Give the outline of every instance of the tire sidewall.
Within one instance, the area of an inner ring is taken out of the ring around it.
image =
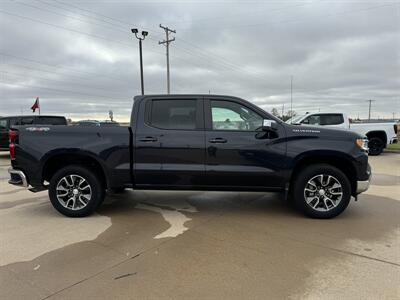
[[[104,189],[101,184],[99,180],[93,172],[85,168],[78,166],[71,165],[73,166],[68,166],[61,169],[54,174],[50,181],[49,191],[48,191],[50,200],[53,206],[57,211],[66,216],[71,217],[82,217],[87,216],[94,212],[101,203],[104,197]],[[91,188],[92,192],[92,196],[87,205],[83,208],[79,210],[71,210],[65,207],[61,204],[57,198],[56,192],[56,188],[59,181],[64,177],[73,174],[78,175],[82,177],[87,181]]]
[[[319,164],[321,165],[316,165],[310,166],[305,169],[297,176],[294,183],[293,196],[295,203],[296,207],[305,214],[310,217],[315,218],[323,219],[327,219],[335,217],[343,212],[347,207],[350,201],[351,197],[351,186],[349,180],[343,172],[332,166]],[[343,195],[341,200],[339,204],[334,208],[326,212],[320,211],[315,210],[307,204],[304,195],[304,189],[308,181],[315,176],[320,174],[324,174],[333,176],[339,181],[342,186]]]

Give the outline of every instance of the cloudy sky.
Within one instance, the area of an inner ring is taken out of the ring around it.
[[[145,93],[166,93],[166,70],[165,47],[157,43],[164,38],[164,31],[158,27],[160,23],[176,30],[175,39],[170,48],[171,76],[171,93],[206,93],[236,95],[257,104],[269,111],[274,107],[287,110],[290,106],[290,79],[293,75],[293,109],[298,112],[335,110],[347,112],[352,117],[368,117],[368,99],[373,99],[372,117],[400,117],[399,93],[400,89],[400,1],[251,1],[216,0],[194,1],[133,1],[10,0],[0,0],[0,115],[28,114],[35,98],[40,97],[43,114],[62,114],[75,119],[97,118],[106,119],[111,108],[118,121],[128,120],[134,95],[140,94],[138,43],[130,31],[134,27],[150,31],[144,43],[144,61]]]

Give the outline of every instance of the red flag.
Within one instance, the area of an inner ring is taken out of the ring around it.
[[[31,108],[34,113],[36,109],[39,109],[40,111],[39,98],[40,97],[37,97],[34,104],[33,104]]]

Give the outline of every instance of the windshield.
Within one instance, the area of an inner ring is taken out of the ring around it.
[[[301,115],[299,116],[295,116],[291,118],[286,121],[287,124],[298,124],[300,121],[304,116],[305,115]]]

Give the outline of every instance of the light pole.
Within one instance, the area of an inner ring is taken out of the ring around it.
[[[131,30],[133,34],[134,33],[136,38],[139,40],[139,44],[140,60],[140,65],[141,83],[141,92],[143,96],[144,94],[144,86],[143,73],[143,69],[142,50],[142,42],[148,34],[148,32],[146,31],[142,31],[141,33],[142,37],[138,36],[138,29],[136,28],[131,29]]]

